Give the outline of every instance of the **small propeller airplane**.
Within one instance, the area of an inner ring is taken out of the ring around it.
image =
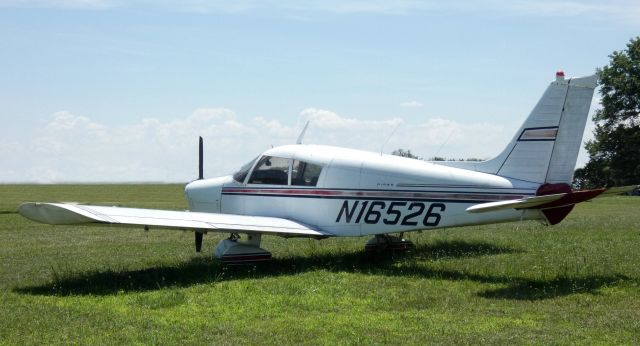
[[[431,162],[377,153],[327,146],[302,144],[306,125],[296,144],[271,148],[243,166],[233,175],[203,180],[202,137],[200,141],[199,179],[187,184],[185,190],[189,211],[159,210],[57,203],[22,203],[19,208],[20,214],[28,219],[54,225],[113,225],[194,230],[196,251],[200,252],[204,233],[210,232],[229,232],[230,237],[219,242],[213,256],[227,263],[241,263],[271,260],[271,253],[260,247],[262,235],[314,238],[372,236],[364,248],[368,251],[412,249],[413,244],[402,237],[404,232],[450,227],[528,220],[541,220],[550,226],[559,223],[570,213],[575,204],[598,197],[633,190],[638,186],[576,191],[570,186],[597,78],[593,76],[565,79],[563,71],[559,71],[527,119],[504,150],[493,159],[481,162],[438,161]],[[239,234],[246,234],[246,239],[241,242]]]

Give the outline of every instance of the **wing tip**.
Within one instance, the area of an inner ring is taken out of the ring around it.
[[[100,221],[90,217],[84,213],[72,210],[71,209],[72,205],[66,205],[53,203],[31,202],[24,202],[18,208],[18,212],[24,217],[33,221],[52,225],[67,224],[79,224]]]

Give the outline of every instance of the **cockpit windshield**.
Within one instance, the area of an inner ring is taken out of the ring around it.
[[[233,174],[233,179],[238,182],[243,183],[249,171],[252,167],[255,162],[260,156],[258,156],[252,160],[241,167],[240,170]]]

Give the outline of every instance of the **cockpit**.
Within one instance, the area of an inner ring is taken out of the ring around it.
[[[301,160],[265,155],[254,159],[241,167],[241,169],[233,175],[233,179],[237,182],[251,184],[274,185],[309,186],[316,186],[322,170],[322,166]]]

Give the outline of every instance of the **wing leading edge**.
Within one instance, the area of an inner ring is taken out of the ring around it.
[[[38,203],[30,202],[21,204],[18,210],[21,215],[31,220],[43,223],[57,225],[100,224],[108,225],[139,226],[178,229],[225,232],[257,233],[288,236],[326,237],[332,234],[321,231],[311,226],[283,218],[195,212],[113,207],[58,203]]]

